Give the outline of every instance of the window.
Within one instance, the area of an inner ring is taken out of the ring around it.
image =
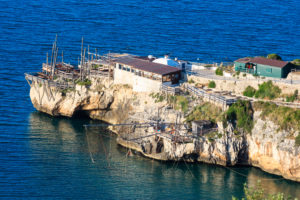
[[[136,71],[133,69],[131,69],[131,72],[134,73]]]
[[[266,72],[271,73],[272,73],[272,68],[268,68],[267,67]]]
[[[120,64],[119,65],[119,69],[122,69],[123,66]]]
[[[128,66],[127,71],[130,72],[130,68]]]

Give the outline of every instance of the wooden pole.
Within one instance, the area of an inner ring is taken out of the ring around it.
[[[80,78],[82,81],[82,69],[83,65],[82,61],[83,57],[83,38],[82,36],[81,50],[81,55],[80,68]]]

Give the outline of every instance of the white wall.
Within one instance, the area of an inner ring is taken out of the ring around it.
[[[125,71],[121,69],[117,68],[120,66],[116,65],[118,66],[114,69],[114,84],[127,84],[133,87],[133,91],[140,92],[159,92],[161,87],[162,83],[161,81],[149,79],[144,77],[138,76],[131,72]]]

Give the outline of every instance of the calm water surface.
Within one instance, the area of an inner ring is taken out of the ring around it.
[[[126,158],[126,150],[117,146],[113,136],[102,130],[91,130],[86,133],[81,125],[95,122],[82,119],[55,118],[36,112],[32,106],[29,97],[29,88],[22,73],[40,70],[41,64],[45,59],[46,51],[50,52],[52,42],[57,32],[59,38],[58,47],[64,51],[64,60],[75,64],[80,53],[80,39],[84,36],[86,44],[90,44],[91,49],[96,48],[102,52],[126,52],[144,55],[152,54],[158,56],[168,53],[179,58],[203,62],[220,61],[231,61],[244,56],[265,55],[269,53],[278,53],[286,60],[300,59],[300,33],[299,20],[300,6],[298,1],[272,1],[268,0],[256,1],[170,1],[113,0],[100,2],[87,0],[83,3],[72,1],[0,1],[0,158],[0,198],[8,199],[21,198],[32,198],[109,199],[230,199],[232,195],[239,197],[243,195],[242,189],[245,182],[252,185],[259,179],[279,179],[256,168],[234,168],[230,170],[226,168],[204,164],[162,163],[136,156]],[[285,180],[262,180],[263,187],[270,193],[281,191],[300,198],[300,184]]]

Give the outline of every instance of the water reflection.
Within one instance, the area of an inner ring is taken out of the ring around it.
[[[281,178],[263,172],[259,169],[247,167],[237,167],[229,169],[217,166],[205,164],[193,164],[173,162],[166,162],[155,161],[136,155],[128,157],[127,152],[128,150],[117,145],[115,141],[115,136],[102,129],[90,129],[86,132],[82,124],[95,123],[100,123],[91,120],[81,119],[54,118],[38,112],[35,112],[30,115],[29,142],[34,165],[35,173],[39,175],[41,180],[46,180],[47,184],[42,192],[51,196],[52,193],[46,192],[49,187],[54,191],[56,195],[68,195],[61,192],[60,186],[71,185],[69,188],[77,198],[81,195],[87,195],[91,198],[118,198],[150,199],[173,198],[177,199],[181,198],[220,199],[231,199],[232,195],[239,197],[243,196],[243,183],[247,182],[251,186],[255,185],[256,181],[260,179],[264,188],[269,192],[274,193],[280,191],[294,196],[300,198],[300,194],[297,194],[297,188],[300,192],[300,184],[285,180],[263,180],[266,179],[276,179]],[[52,185],[52,179],[55,180],[55,185]],[[81,184],[85,185],[84,189]]]

